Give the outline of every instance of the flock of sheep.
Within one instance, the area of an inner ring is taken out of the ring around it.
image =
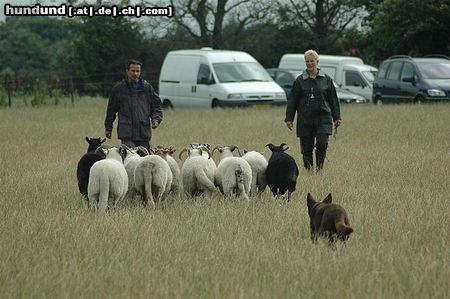
[[[199,143],[193,143],[179,153],[179,158],[182,163],[181,170],[173,155],[176,149],[158,146],[149,152],[143,147],[129,148],[125,145],[111,146],[104,144],[105,139],[85,137],[89,145],[88,152],[81,157],[77,167],[77,175],[79,191],[91,207],[98,211],[104,212],[108,208],[113,208],[126,197],[141,196],[145,205],[154,206],[156,202],[163,200],[169,193],[184,194],[190,198],[199,196],[209,199],[214,193],[219,192],[225,197],[239,197],[249,201],[249,196],[259,196],[268,186],[275,197],[281,195],[287,194],[287,201],[295,190],[298,173],[298,168],[294,159],[285,152],[288,148],[283,144],[276,146],[272,144],[267,145],[272,152],[270,159],[266,159],[261,153],[254,151],[245,152],[242,157],[237,145],[217,146],[211,151],[209,144]],[[212,157],[216,149],[219,153],[219,162],[217,166]],[[239,156],[233,155],[236,149]],[[185,153],[187,158],[182,159]]]

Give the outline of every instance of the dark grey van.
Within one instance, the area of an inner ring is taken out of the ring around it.
[[[419,102],[450,101],[450,59],[442,55],[432,55],[421,58],[414,58],[404,55],[397,55],[389,58],[381,63],[373,85],[373,94],[372,99],[373,103],[379,104],[385,102]]]

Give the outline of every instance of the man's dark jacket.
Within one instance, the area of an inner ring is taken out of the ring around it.
[[[340,112],[340,105],[332,79],[320,70],[315,78],[309,77],[306,69],[302,74],[298,76],[294,82],[291,92],[288,98],[286,110],[286,116],[285,121],[293,121],[297,112],[297,137],[317,136],[317,134],[323,134],[332,135],[333,121],[341,119]],[[313,90],[314,98],[311,98],[312,92]]]
[[[105,122],[105,130],[111,132],[113,128],[113,123],[116,117],[116,113],[118,113],[118,126],[117,130],[118,138],[122,140],[146,141],[151,139],[151,120],[161,122],[163,117],[161,109],[161,101],[158,95],[147,81],[140,79],[140,88],[134,89],[127,80],[124,79],[113,87],[109,100],[107,110]]]

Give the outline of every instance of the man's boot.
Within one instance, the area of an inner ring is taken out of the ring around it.
[[[317,166],[316,167],[317,171],[319,171],[323,168],[324,160],[325,162],[326,152],[317,151],[317,149],[315,153],[316,158],[316,162]]]
[[[307,171],[311,170],[313,166],[313,160],[312,153],[309,157],[309,155],[303,155],[303,159],[304,167]]]

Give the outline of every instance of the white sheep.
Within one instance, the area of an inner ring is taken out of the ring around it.
[[[136,189],[135,184],[134,173],[136,168],[138,164],[142,161],[143,157],[149,155],[149,153],[147,149],[141,146],[135,147],[137,148],[127,150],[127,154],[124,160],[124,166],[126,170],[128,177],[128,188],[127,197],[133,197],[140,194],[138,190]]]
[[[186,149],[181,152],[179,156],[181,160],[181,154],[186,151],[188,152],[188,157],[183,164],[181,170],[181,179],[184,191],[188,196],[193,197],[200,195],[206,198],[210,198],[215,190],[214,182],[215,162],[213,168],[209,157],[205,158],[202,154],[208,150],[206,149],[196,148],[192,148],[188,150]]]
[[[157,155],[151,155],[143,157],[136,167],[134,174],[135,188],[142,194],[144,202],[147,206],[149,203],[151,207],[155,207],[155,200],[160,201],[166,197],[170,190],[173,178],[172,173],[168,164],[164,159]]]
[[[173,176],[170,192],[177,194],[179,193],[180,179],[180,167],[179,167],[177,162],[176,161],[172,156],[173,152],[174,154],[176,150],[171,145],[169,148],[161,147],[163,146],[158,146],[157,148],[153,150],[155,154],[159,154],[162,158],[166,160],[172,173],[172,178]]]
[[[206,143],[191,143],[190,146],[192,149],[196,149],[197,148],[202,149],[202,156],[206,159],[207,159],[211,169],[213,169],[214,173],[215,173],[217,167],[215,162],[212,158],[211,155],[211,151],[210,144]]]
[[[252,169],[247,161],[240,157],[234,157],[232,152],[239,147],[233,145],[229,146],[216,146],[213,151],[218,149],[220,153],[220,161],[217,167],[215,178],[215,185],[218,186],[222,194],[226,197],[237,196],[248,200],[251,187],[252,175]]]
[[[97,211],[103,212],[108,208],[114,208],[126,195],[128,187],[128,177],[123,164],[123,155],[126,150],[124,147],[116,148],[118,147],[106,148],[105,146],[101,146],[98,150],[106,152],[106,159],[95,162],[91,168],[89,176],[88,191],[88,196],[91,206]]]
[[[256,151],[247,151],[249,152],[244,151],[245,155],[241,157],[248,162],[252,170],[251,194],[252,195],[256,195],[256,194],[260,195],[265,189],[267,185],[266,174],[266,170],[268,163],[267,159],[260,153]]]

